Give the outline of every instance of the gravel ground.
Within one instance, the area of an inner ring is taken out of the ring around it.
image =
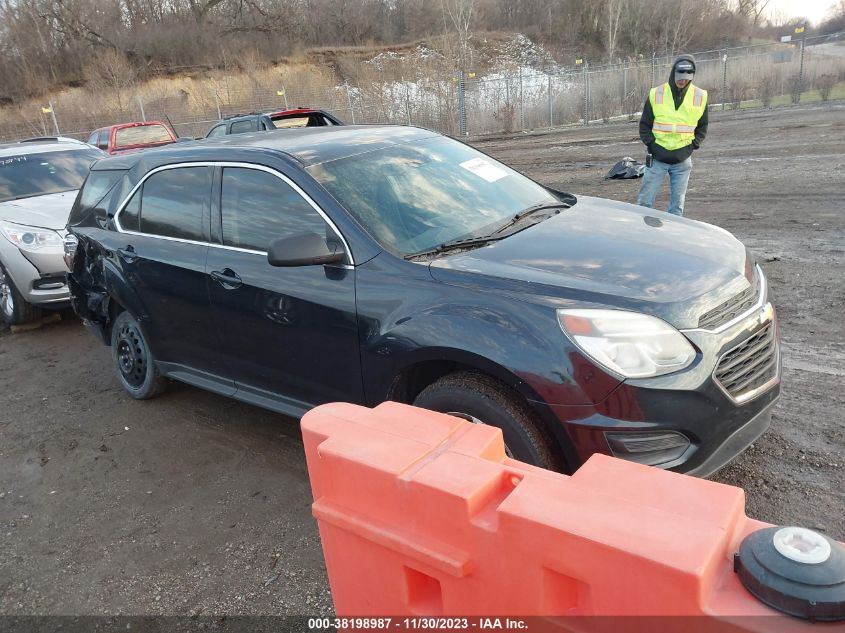
[[[62,321],[28,333],[0,332],[0,572],[0,614],[230,614],[330,614],[331,604],[316,528],[309,511],[310,491],[297,421],[176,383],[159,399],[141,403],[124,396],[113,375],[109,349],[99,345],[67,311]],[[727,228],[748,244],[764,264],[779,313],[783,340],[784,386],[771,428],[754,446],[714,478],[747,489],[748,515],[777,524],[803,524],[845,540],[845,319],[845,176],[845,104],[740,113],[713,112],[707,144],[697,153],[687,200],[687,216]],[[546,184],[569,191],[633,202],[639,181],[603,181],[604,172],[624,155],[643,156],[635,122],[477,140],[473,144]]]

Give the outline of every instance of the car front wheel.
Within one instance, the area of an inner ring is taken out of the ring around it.
[[[561,470],[561,460],[557,457],[550,441],[518,394],[506,385],[488,376],[472,372],[457,372],[441,378],[424,389],[414,401],[414,406],[458,416],[474,423],[484,423],[502,429],[507,456],[549,470]]]
[[[140,325],[132,315],[124,311],[119,314],[112,325],[111,343],[112,355],[119,380],[125,391],[136,400],[153,398],[164,390],[167,381],[159,373]]]
[[[16,325],[30,322],[40,318],[42,314],[41,309],[25,301],[23,297],[14,284],[14,283],[4,266],[0,263],[0,312],[4,321],[10,325]]]

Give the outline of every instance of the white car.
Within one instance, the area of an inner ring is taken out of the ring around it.
[[[60,308],[69,305],[69,295],[65,275],[67,271],[63,258],[63,240],[69,213],[78,191],[88,174],[91,164],[106,155],[96,148],[72,139],[51,137],[0,145],[0,318],[10,325],[24,323],[39,318],[43,308]]]

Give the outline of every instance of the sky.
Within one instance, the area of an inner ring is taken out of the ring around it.
[[[769,15],[776,13],[781,12],[788,18],[795,17],[805,17],[813,23],[817,25],[824,20],[829,9],[837,4],[837,0],[771,0],[766,8]]]

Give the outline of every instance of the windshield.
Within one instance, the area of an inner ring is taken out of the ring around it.
[[[308,170],[364,227],[386,249],[403,256],[428,250],[454,239],[483,235],[520,211],[537,204],[560,204],[559,200],[545,189],[519,173],[470,147],[448,138],[438,136],[410,145],[401,145],[311,166]]]
[[[90,149],[21,154],[0,157],[0,202],[79,189],[88,173],[92,163],[103,156],[101,152]]]
[[[173,140],[168,130],[162,125],[147,125],[117,129],[115,135],[115,147],[124,147],[150,143],[168,143]]]

